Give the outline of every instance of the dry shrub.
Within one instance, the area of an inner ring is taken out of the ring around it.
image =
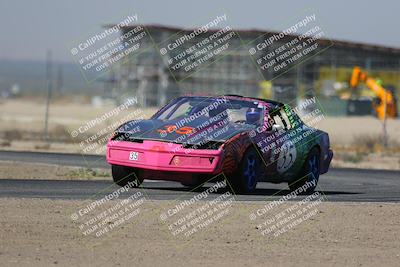
[[[22,132],[19,130],[14,129],[12,130],[6,130],[3,134],[3,139],[7,140],[5,141],[10,141],[10,142],[14,140],[21,140],[23,136]]]
[[[51,146],[51,144],[49,143],[42,143],[40,144],[36,144],[34,147],[35,149],[40,150],[49,150]]]
[[[51,128],[49,135],[51,140],[55,140],[59,141],[70,142],[72,141],[72,138],[69,132],[65,126],[64,125],[60,125],[58,124]]]
[[[387,145],[388,143],[388,148],[384,147],[384,140],[382,136],[382,135],[361,134],[354,136],[353,141],[354,142],[352,142],[358,152],[360,153],[383,152],[388,150],[388,149],[392,150],[396,150],[400,146],[398,141],[394,139],[390,138],[388,138]]]
[[[11,141],[7,140],[1,140],[0,143],[0,147],[7,147],[11,146]]]
[[[335,156],[339,159],[345,162],[359,163],[359,162],[363,161],[366,155],[362,153],[357,152],[355,153],[339,153],[336,155]]]

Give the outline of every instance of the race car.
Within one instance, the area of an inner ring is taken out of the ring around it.
[[[107,144],[106,158],[112,169],[113,180],[117,185],[137,187],[146,179],[177,181],[186,186],[196,187],[206,182],[225,178],[230,189],[239,194],[246,194],[254,192],[258,182],[288,183],[290,190],[297,190],[301,188],[304,193],[311,193],[315,190],[320,174],[327,173],[333,155],[327,133],[308,126],[307,122],[315,122],[322,113],[315,110],[310,111],[301,118],[306,118],[306,123],[298,116],[299,109],[276,101],[233,95],[224,95],[220,96],[184,96],[176,98],[156,112],[150,119],[129,121],[118,127],[112,135]]]

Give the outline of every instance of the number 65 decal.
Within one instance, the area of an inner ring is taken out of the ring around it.
[[[282,145],[277,164],[277,170],[280,174],[288,170],[294,163],[296,159],[297,153],[296,148],[293,142],[291,141],[287,141]]]

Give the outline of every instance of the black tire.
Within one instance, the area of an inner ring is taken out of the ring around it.
[[[318,147],[313,147],[310,151],[305,162],[304,163],[303,168],[299,174],[298,180],[293,181],[289,183],[289,190],[294,191],[305,185],[307,183],[309,185],[306,190],[300,193],[303,194],[312,194],[316,187],[319,179],[320,171],[320,153]],[[311,187],[310,185],[311,181]]]
[[[138,176],[138,171],[133,168],[124,166],[116,165],[112,165],[112,176],[115,184],[116,184],[122,187],[128,185],[129,182],[130,187],[139,187],[143,180]]]
[[[233,191],[235,193],[247,194],[255,191],[258,180],[261,174],[261,161],[260,156],[257,150],[253,147],[249,147],[244,154],[237,170],[236,173],[228,178]]]
[[[206,179],[200,175],[195,175],[197,176],[194,176],[192,181],[188,182],[181,182],[182,185],[186,187],[193,188],[199,187],[200,186],[205,183]]]
[[[202,185],[202,183],[192,182],[194,183],[186,182],[181,182],[181,186],[182,185],[184,186],[193,189],[191,188],[195,188],[201,185]]]

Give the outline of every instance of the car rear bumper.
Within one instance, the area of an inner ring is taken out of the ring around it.
[[[147,170],[163,171],[184,172],[193,173],[216,174],[221,172],[222,165],[223,151],[219,150],[191,149],[184,149],[181,144],[178,144],[147,140],[145,140],[141,143],[137,142],[117,141],[119,142],[109,141],[107,145],[107,152],[106,157],[109,164],[119,165],[137,168]],[[133,160],[130,156],[132,152],[136,155]]]
[[[321,169],[320,173],[323,174],[327,172],[329,168],[331,160],[332,160],[333,156],[333,152],[330,148],[327,153],[324,155],[323,156],[321,167]]]

